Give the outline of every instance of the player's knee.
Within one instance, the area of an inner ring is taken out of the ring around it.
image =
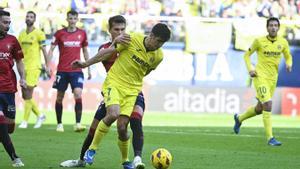
[[[117,126],[119,137],[121,140],[127,140],[129,137],[127,131],[127,126],[123,124],[118,124]]]
[[[264,103],[263,104],[262,106],[264,111],[271,111],[272,109],[272,103],[273,102],[269,101]]]

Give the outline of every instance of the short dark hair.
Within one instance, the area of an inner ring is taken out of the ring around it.
[[[169,40],[171,35],[171,32],[169,28],[166,24],[161,23],[157,23],[152,29],[151,32],[154,36],[159,37],[165,42]]]
[[[266,26],[268,27],[271,21],[275,21],[279,24],[277,25],[280,26],[280,22],[278,18],[274,17],[272,17],[267,20],[267,25]]]
[[[72,9],[71,10],[67,12],[67,18],[69,14],[72,15],[78,16],[78,12]]]
[[[36,17],[36,13],[32,11],[28,11],[27,14],[33,14],[34,16],[35,19]]]
[[[109,31],[112,27],[114,22],[115,23],[120,23],[118,24],[122,23],[126,24],[126,20],[123,16],[119,15],[115,15],[115,16],[110,17],[108,21],[109,25]]]
[[[5,16],[10,16],[10,13],[4,10],[0,10],[0,17]]]

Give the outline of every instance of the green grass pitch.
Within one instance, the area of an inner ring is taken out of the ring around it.
[[[152,151],[161,147],[168,149],[174,158],[170,169],[295,169],[300,168],[300,118],[296,117],[272,116],[275,136],[284,144],[280,147],[267,147],[261,115],[245,121],[238,136],[232,133],[233,119],[233,115],[219,115],[179,113],[146,112],[144,119],[144,133],[145,141],[143,155],[143,159],[147,169],[151,169],[150,156]],[[31,123],[28,129],[16,129],[12,137],[18,155],[20,155],[25,165],[24,169],[59,169],[60,162],[71,159],[77,159],[79,156],[80,149],[87,132],[77,133],[73,132],[73,123],[75,118],[73,113],[67,112],[63,114],[63,120],[65,129],[65,133],[59,133],[55,131],[55,112],[46,112],[47,120],[41,129],[33,129],[34,118],[31,114]],[[113,126],[108,134],[104,139],[97,153],[94,164],[85,168],[98,169],[120,169],[120,154],[117,145],[117,137],[115,125]],[[10,161],[2,146],[0,146],[0,169],[12,169]],[[85,124],[89,125],[93,117],[93,112],[84,114],[82,121]],[[17,123],[21,122],[22,113],[17,114]],[[132,146],[130,146],[130,157],[132,160]]]

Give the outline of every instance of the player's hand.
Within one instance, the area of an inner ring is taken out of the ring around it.
[[[131,39],[129,34],[123,33],[125,34],[122,34],[118,36],[114,39],[114,42],[117,43],[125,45],[128,45]]]
[[[287,72],[291,72],[292,70],[292,66],[287,65],[286,68]]]
[[[85,68],[86,67],[83,61],[77,60],[76,60],[72,62],[71,65],[73,69],[80,68]]]
[[[257,77],[257,74],[255,70],[253,70],[249,71],[250,78],[251,77],[254,78],[252,77]]]
[[[23,88],[27,88],[27,85],[25,79],[20,79],[19,82],[21,87]]]

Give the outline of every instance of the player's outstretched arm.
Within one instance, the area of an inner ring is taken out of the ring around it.
[[[72,62],[72,67],[75,68],[84,68],[99,62],[101,62],[107,59],[112,56],[113,53],[117,51],[116,50],[114,47],[112,47],[98,51],[98,53],[93,57],[84,62],[79,60],[74,60],[76,61]]]
[[[24,66],[22,59],[18,59],[17,61],[16,59],[16,64],[18,72],[20,76],[20,85],[22,88],[26,88],[27,86],[25,79],[25,75]]]

